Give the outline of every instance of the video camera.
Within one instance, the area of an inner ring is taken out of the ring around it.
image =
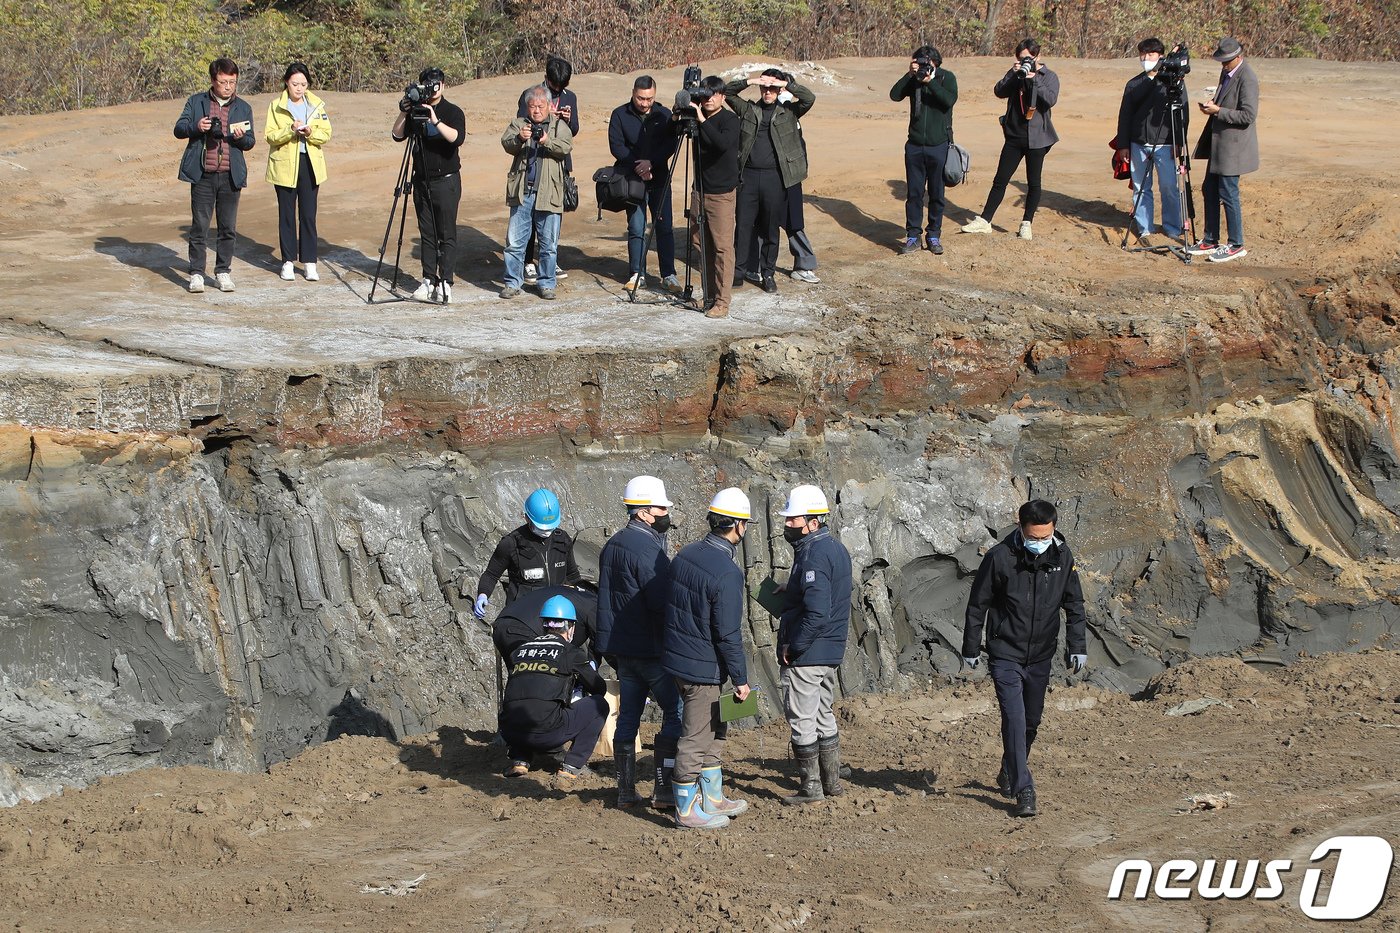
[[[687,66],[683,75],[683,89],[677,92],[672,110],[675,135],[696,136],[698,131],[698,119],[696,110],[697,106],[713,97],[714,91],[703,85],[703,73],[698,65],[693,64]]]
[[[1161,59],[1157,69],[1158,79],[1170,90],[1179,91],[1182,87],[1185,76],[1191,72],[1189,47],[1184,43],[1178,43]]]
[[[399,103],[399,109],[406,114],[411,121],[418,123],[426,123],[432,116],[425,103],[432,99],[441,89],[441,81],[420,81],[407,86],[403,97]]]

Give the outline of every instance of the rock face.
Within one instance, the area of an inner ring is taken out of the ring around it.
[[[965,296],[960,311],[901,329],[879,308],[850,315],[822,341],[796,334],[739,339],[648,359],[612,351],[548,358],[550,391],[532,389],[540,359],[416,362],[370,376],[354,367],[227,373],[188,429],[150,433],[102,422],[0,430],[0,671],[0,804],[38,796],[106,774],[160,762],[258,769],[342,732],[398,737],[444,726],[493,727],[498,673],[488,633],[469,613],[476,580],[499,534],[516,525],[523,496],[543,484],[560,494],[585,572],[624,517],[619,490],[637,472],[661,475],[680,508],[672,549],[700,534],[707,497],[721,484],[746,486],[758,514],[741,551],[751,595],[746,639],[768,716],[780,714],[772,649],[776,623],[756,599],[792,561],[774,514],[791,484],[814,481],[835,495],[834,525],[855,560],[854,617],[842,682],[845,692],[907,689],[957,671],[964,597],[982,552],[1010,527],[1017,504],[1032,495],[1057,501],[1090,599],[1092,680],[1127,691],[1190,655],[1239,653],[1258,663],[1286,663],[1298,654],[1384,643],[1400,628],[1400,472],[1393,430],[1394,336],[1374,295],[1393,275],[1341,297],[1266,293],[1242,307],[1199,299],[1170,322],[1078,316],[1073,305],[1018,321],[984,297]]]

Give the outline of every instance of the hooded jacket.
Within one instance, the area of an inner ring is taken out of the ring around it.
[[[1031,665],[1050,659],[1055,653],[1059,636],[1061,610],[1065,615],[1066,645],[1070,654],[1086,654],[1086,623],[1082,591],[1073,556],[1062,535],[1056,531],[1052,545],[1040,556],[1026,550],[1019,527],[985,554],[974,581],[966,610],[962,654],[965,659],[979,657],[985,628],[988,657]]]
[[[270,102],[265,123],[264,137],[269,149],[266,181],[276,186],[297,187],[300,162],[300,137],[293,128],[293,117],[289,108],[289,96],[285,91]],[[316,186],[324,183],[327,177],[326,163],[321,147],[331,139],[332,129],[324,102],[310,91],[305,91],[304,98],[310,109],[307,123],[310,130],[305,142]]]

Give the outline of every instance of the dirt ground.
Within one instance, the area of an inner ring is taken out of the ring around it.
[[[1149,701],[1072,685],[1053,688],[1032,759],[1042,815],[1018,821],[994,789],[1000,738],[993,691],[986,679],[927,694],[849,699],[839,704],[843,743],[855,775],[841,798],[794,810],[778,801],[795,784],[782,724],[742,732],[729,745],[729,781],[752,809],[721,832],[680,832],[653,810],[618,811],[605,773],[569,796],[552,790],[545,769],[514,780],[501,776],[504,754],[486,735],[449,729],[403,742],[351,736],[312,749],[261,776],[191,769],[155,770],[109,779],[84,791],[0,812],[0,916],[14,930],[249,930],[426,929],[775,930],[1048,929],[1275,930],[1312,924],[1299,910],[1300,882],[1314,846],[1335,835],[1376,835],[1400,841],[1400,654],[1374,650],[1357,655],[1322,657],[1267,676],[1236,660],[1201,660],[1168,672]],[[1278,900],[1107,900],[1114,865],[1123,859],[1293,859]],[[1395,930],[1400,924],[1400,880],[1392,873],[1386,900],[1358,929]],[[1224,700],[1193,715],[1171,715],[1178,704],[1203,698]],[[1208,793],[1228,802],[1223,809],[1197,810],[1187,798]],[[393,896],[365,891],[420,879],[413,893]],[[1330,879],[1336,858],[1318,862]]]
[[[546,772],[508,782],[488,735],[449,730],[400,742],[350,737],[315,748],[263,775],[152,769],[0,814],[0,919],[13,930],[634,929],[834,930],[1045,929],[1272,930],[1310,925],[1298,907],[1302,870],[1315,846],[1335,835],[1400,836],[1400,655],[1376,651],[1318,659],[1267,675],[1233,660],[1198,661],[1171,672],[1151,701],[1074,686],[1055,689],[1033,758],[1043,813],[1015,821],[993,787],[999,746],[994,696],[985,680],[922,695],[847,698],[840,707],[845,752],[856,773],[842,799],[795,811],[778,803],[794,779],[781,724],[740,733],[730,745],[730,780],[753,810],[722,833],[677,833],[656,812],[613,809],[606,774],[568,797],[551,790]],[[987,238],[955,233],[982,206],[1000,145],[991,87],[1006,61],[949,61],[961,82],[957,138],[974,153],[972,180],[951,192],[945,257],[894,255],[902,227],[904,109],[886,98],[902,61],[829,61],[837,86],[815,85],[819,103],[804,123],[812,160],[807,215],[824,283],[808,289],[782,277],[780,297],[797,293],[836,309],[903,300],[929,283],[1146,306],[1185,291],[1229,294],[1278,282],[1294,285],[1394,260],[1400,213],[1395,186],[1400,150],[1376,143],[1375,127],[1395,124],[1400,72],[1394,65],[1260,61],[1262,170],[1242,182],[1250,257],[1224,266],[1119,251],[1129,190],[1109,177],[1109,147],[1121,89],[1136,62],[1049,62],[1065,83],[1034,242],[1014,239],[1024,187],[1019,175]],[[0,121],[4,327],[39,328],[99,343],[118,315],[141,314],[154,328],[170,316],[216,310],[232,296],[183,294],[188,189],[174,179],[181,147],[170,135],[179,101]],[[400,151],[387,137],[397,95],[326,94],[336,126],[320,217],[328,275],[317,285],[276,279],[276,206],[256,150],[239,219],[239,312],[266,328],[297,328],[291,309],[316,304],[360,315],[365,269],[378,254]],[[465,332],[498,316],[505,157],[497,143],[525,80],[505,77],[449,89],[469,117],[458,306],[420,309],[423,318],[452,314]],[[1113,866],[1128,858],[1293,859],[1281,899],[1108,901]],[[558,305],[614,302],[627,265],[620,217],[594,222],[587,190],[583,210],[565,222],[561,264],[572,271]],[[631,76],[583,75],[574,82],[585,117],[575,159],[581,178],[606,162],[607,111],[627,99]],[[1396,873],[1384,902],[1358,929],[1400,929]],[[1193,715],[1166,715],[1175,704],[1207,696],[1226,701]],[[1187,797],[1229,792],[1227,808],[1194,811]],[[761,297],[751,288],[736,297],[735,317],[759,314]],[[1190,80],[1193,100],[1215,77],[1207,60]],[[424,877],[406,896],[363,892]],[[665,101],[680,84],[675,71],[657,72]],[[259,128],[268,97],[253,98]],[[705,63],[707,74],[742,62]]]

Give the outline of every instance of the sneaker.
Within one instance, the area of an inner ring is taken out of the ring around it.
[[[630,276],[624,285],[624,289],[629,292],[633,292],[644,285],[643,278],[639,272]]]
[[[535,263],[526,263],[524,271],[524,284],[529,285],[533,285],[537,284],[537,267]]]
[[[580,767],[564,764],[554,775],[553,785],[555,789],[564,792],[571,792],[592,777],[592,772],[586,767]]]
[[[809,270],[793,270],[790,274],[792,279],[809,284],[816,284],[820,283],[819,277],[813,272]]]
[[[280,279],[284,281],[293,281],[295,277],[294,274],[294,264],[291,262],[283,262],[281,266]]]
[[[568,277],[568,273],[561,269],[556,269],[556,279],[565,279]]]
[[[512,299],[522,294],[521,288],[510,286],[506,286],[499,292],[499,297],[503,299]]]
[[[907,237],[904,241],[900,249],[901,254],[906,255],[916,253],[921,250],[920,242],[918,237]]]
[[[993,231],[993,225],[979,215],[974,217],[971,221],[961,227],[961,232],[966,233],[989,233]]]
[[[425,278],[411,296],[414,300],[423,301],[427,301],[431,300],[436,290],[431,280]]]
[[[672,294],[680,294],[683,290],[683,285],[674,273],[663,278],[662,285],[666,291]]]
[[[539,292],[539,298],[546,300],[556,300],[556,289],[542,288]]]
[[[1208,255],[1215,252],[1219,249],[1219,244],[1213,241],[1206,240],[1202,240],[1196,244],[1187,248],[1187,253],[1191,255]]]
[[[1033,239],[1032,230],[1032,225],[1030,221],[1022,221],[1019,227],[1017,237],[1023,240],[1029,241]]]
[[[511,760],[508,766],[504,773],[506,777],[511,778],[526,776],[529,770],[529,763],[523,760]]]
[[[451,303],[452,297],[452,285],[448,282],[444,281],[439,283],[437,295],[441,302],[445,304]]]
[[[720,318],[727,318],[729,315],[729,309],[727,305],[720,305],[717,303],[706,309],[704,313],[707,318],[717,319]]]
[[[1215,263],[1227,262],[1233,259],[1247,255],[1247,251],[1243,246],[1231,245],[1222,245],[1212,252],[1207,257],[1208,261]]]
[[[934,236],[927,236],[927,248],[935,255],[941,255],[945,252],[939,238]]]
[[[304,276],[307,281],[319,281],[319,276],[316,262],[305,263],[304,270]]]
[[[197,294],[205,292],[205,280],[202,274],[196,273],[191,275],[188,287],[188,292]]]
[[[235,287],[230,273],[226,272],[216,273],[216,281],[219,288],[222,292],[233,292]]]

